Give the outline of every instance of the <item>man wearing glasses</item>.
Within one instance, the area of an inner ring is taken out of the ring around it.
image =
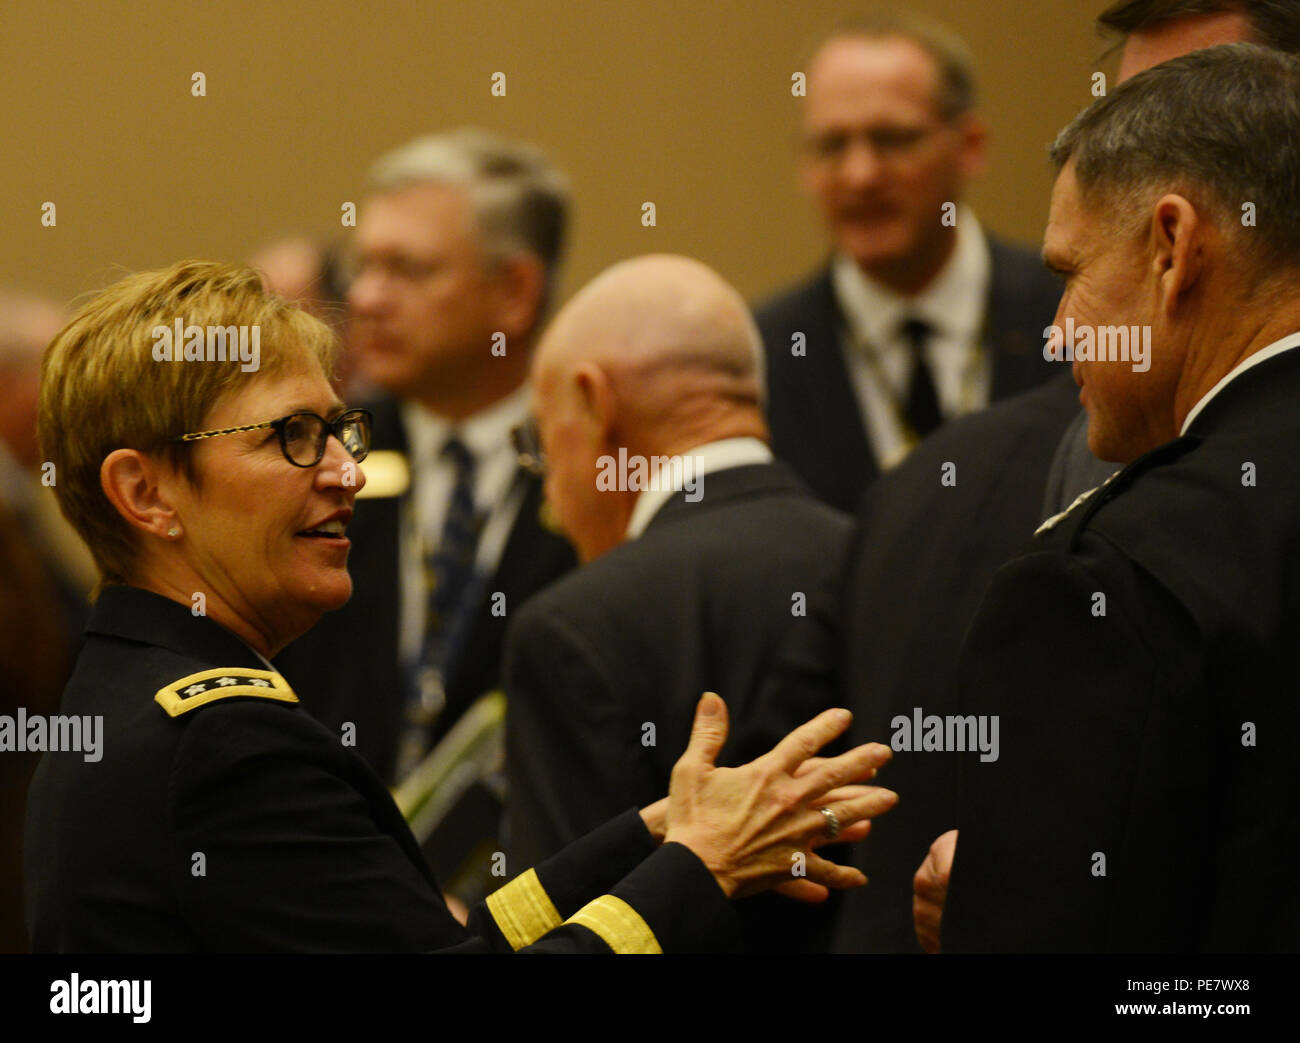
[[[792,464],[816,495],[841,509],[855,511],[865,486],[941,423],[1038,384],[1051,373],[1041,357],[1041,331],[1052,319],[1060,290],[1033,254],[987,238],[973,214],[960,203],[966,184],[984,165],[986,128],[974,112],[974,84],[969,53],[962,41],[944,28],[909,16],[881,15],[843,25],[825,38],[803,66],[807,78],[802,120],[801,185],[820,210],[836,249],[827,266],[807,282],[757,309],[757,318],[768,355],[769,416],[775,453]]]
[[[376,160],[369,173],[347,262],[350,347],[362,376],[385,393],[372,403],[374,447],[352,525],[354,597],[287,650],[277,664],[313,701],[311,711],[336,731],[351,727],[357,748],[390,786],[408,779],[482,695],[499,687],[499,663],[506,624],[525,598],[573,565],[572,549],[542,522],[540,483],[519,466],[508,432],[527,416],[527,374],[531,351],[554,289],[568,206],[566,180],[537,150],[478,130],[467,129],[413,140]],[[477,858],[478,873],[462,885],[466,851],[495,852],[499,798],[490,785],[474,785],[426,846],[448,891],[472,903],[495,881],[484,878],[486,859]]]

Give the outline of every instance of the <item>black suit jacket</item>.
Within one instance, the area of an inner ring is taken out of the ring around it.
[[[836,301],[828,265],[809,281],[757,308],[756,318],[767,353],[768,416],[775,454],[790,463],[816,496],[845,511],[856,511],[864,489],[879,474],[842,348],[843,317]],[[993,360],[991,400],[996,401],[1026,391],[1052,376],[1052,368],[1042,357],[1043,329],[1052,322],[1060,296],[1060,286],[1032,252],[989,238],[992,267],[986,320]],[[805,357],[791,355],[792,335],[798,331],[806,336]]]
[[[1068,371],[1036,390],[940,428],[895,468],[872,485],[864,498],[847,571],[840,652],[847,704],[856,714],[850,734],[855,742],[891,742],[891,720],[921,707],[926,715],[956,713],[956,661],[962,638],[995,571],[1029,540],[1041,520],[1040,507],[1051,455],[1077,407],[1077,388]],[[897,751],[881,779],[903,797],[898,809],[874,824],[870,838],[858,847],[856,863],[869,877],[870,885],[845,897],[835,947],[844,952],[921,952],[912,927],[912,879],[934,838],[956,825],[958,754]],[[945,465],[952,463],[954,484],[944,484]]]
[[[507,657],[509,798],[507,818],[512,864],[523,865],[545,856],[628,805],[644,806],[666,795],[672,767],[686,748],[697,702],[704,691],[717,691],[727,703],[732,731],[717,763],[736,765],[766,751],[780,737],[835,701],[823,641],[850,529],[848,519],[812,498],[784,464],[766,464],[705,474],[700,502],[669,500],[639,539],[623,544],[558,582],[529,602],[512,625]],[[759,905],[779,905],[775,912],[747,913],[751,943],[770,948],[813,945],[814,912],[777,897]]]
[[[179,603],[138,588],[112,586],[100,596],[87,627],[87,639],[60,705],[61,714],[103,719],[96,760],[69,751],[45,753],[30,790],[25,851],[28,923],[36,952],[339,952],[496,951],[609,952],[627,941],[669,949],[715,948],[734,941],[734,916],[703,862],[681,845],[656,846],[637,814],[608,824],[472,910],[468,931],[449,914],[422,854],[382,782],[357,755],[305,711],[287,685],[232,633]]]
[[[1086,411],[1080,409],[1060,440],[1049,469],[1043,505],[1043,517],[1047,518],[1069,508],[1078,496],[1097,487],[1119,469],[1118,464],[1097,459],[1090,450],[1087,436],[1089,419]]]
[[[1294,475],[1300,444],[1300,352],[1293,350],[1256,365],[1218,393],[1181,438],[1135,461],[999,571],[971,628],[960,664],[961,712],[1000,716],[1001,757],[988,764],[966,757],[960,775],[959,838],[943,928],[943,948],[952,951],[1295,951],[1300,948],[1300,774],[1295,770],[1294,741],[1300,730],[1294,648],[1300,625],[1300,487]]]
[[[391,781],[407,687],[399,663],[400,623],[400,520],[407,503],[406,496],[357,500],[348,533],[353,545],[348,562],[355,589],[347,606],[323,617],[313,629],[282,652],[275,664],[304,696],[307,708],[336,733],[345,721],[355,723],[357,748],[382,778]],[[436,726],[435,739],[443,734],[479,696],[500,686],[506,620],[529,596],[573,567],[576,561],[570,545],[538,520],[542,499],[541,483],[532,479],[494,577],[486,586],[471,632],[446,683],[447,705]],[[374,415],[373,449],[406,452],[407,442],[396,400],[385,398],[368,405]],[[490,605],[493,592],[506,594],[506,617],[493,615]]]

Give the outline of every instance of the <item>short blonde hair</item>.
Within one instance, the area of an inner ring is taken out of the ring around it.
[[[240,391],[247,381],[318,361],[328,379],[331,373],[336,339],[326,324],[264,289],[258,272],[249,266],[192,260],[129,276],[91,298],[51,342],[42,361],[38,433],[44,461],[54,464],[54,487],[61,510],[89,547],[101,574],[100,584],[130,582],[139,549],[129,526],[105,496],[99,477],[104,458],[119,447],[159,454],[198,487],[190,444],[170,441],[182,433],[200,430],[207,415],[225,395]],[[194,326],[258,326],[261,358],[256,372],[245,372],[238,361],[156,362],[154,328],[173,325],[177,319]]]

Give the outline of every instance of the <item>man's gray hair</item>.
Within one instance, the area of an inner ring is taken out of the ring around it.
[[[571,188],[565,175],[536,147],[477,128],[469,127],[417,138],[378,158],[369,170],[365,186],[365,194],[388,193],[415,183],[432,182],[464,189],[470,198],[479,234],[490,257],[497,261],[521,252],[533,254],[541,261],[546,271],[548,300],[556,284],[564,243]]]
[[[1058,136],[1049,154],[1059,172],[1071,159],[1082,200],[1099,212],[1115,212],[1135,235],[1149,219],[1150,206],[1165,192],[1179,191],[1245,248],[1242,256],[1260,272],[1270,268],[1295,269],[1300,257],[1300,58],[1245,42],[1201,49],[1154,67],[1126,81],[1082,112]],[[1246,213],[1254,214],[1256,224],[1243,228]]]

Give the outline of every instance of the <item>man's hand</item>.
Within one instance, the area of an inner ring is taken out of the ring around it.
[[[958,830],[950,830],[937,838],[930,847],[927,857],[914,876],[914,893],[913,908],[914,926],[918,940],[927,953],[939,953],[941,944],[941,924],[949,881],[957,843]]]
[[[726,707],[716,694],[707,692],[699,702],[689,747],[673,769],[668,800],[666,842],[682,843],[702,859],[728,897],[742,897],[782,884],[794,884],[785,893],[815,900],[810,884],[838,888],[861,886],[866,878],[856,869],[824,860],[810,850],[830,842],[826,817],[817,808],[829,807],[841,827],[836,842],[849,843],[862,839],[870,828],[867,819],[893,808],[899,797],[888,789],[850,784],[871,777],[893,754],[881,744],[864,745],[837,757],[817,760],[804,769],[817,750],[846,730],[852,716],[845,710],[829,710],[792,732],[769,753],[737,769],[715,768],[714,761],[725,741],[728,728]],[[791,876],[797,865],[807,874],[803,879]]]

